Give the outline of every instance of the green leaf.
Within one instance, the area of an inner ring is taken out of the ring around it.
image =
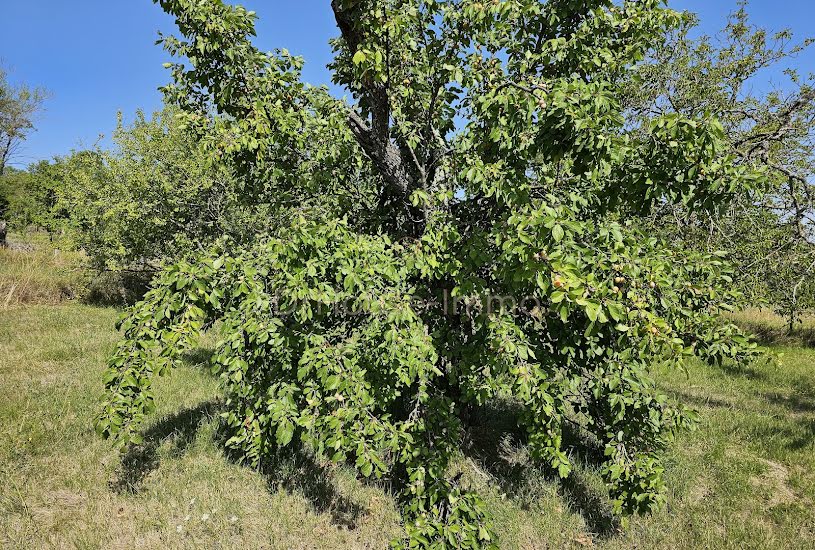
[[[591,322],[597,321],[600,315],[602,308],[601,304],[595,301],[590,301],[586,303],[585,310],[588,317]]]
[[[294,431],[294,425],[287,419],[282,419],[278,424],[276,432],[276,440],[278,445],[283,447],[288,445],[291,441],[293,437]]]
[[[366,60],[366,54],[361,50],[357,50],[353,56],[353,62],[355,65],[359,65],[365,62]]]

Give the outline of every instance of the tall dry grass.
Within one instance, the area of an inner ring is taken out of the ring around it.
[[[60,251],[43,244],[38,244],[28,249],[0,249],[0,309],[36,304],[52,305],[71,300],[82,294],[88,279],[87,271],[82,267],[82,257],[81,253]]]
[[[804,316],[801,323],[796,325],[792,331],[789,330],[788,321],[768,308],[750,308],[727,316],[734,322],[764,345],[773,346],[784,346],[815,347],[815,317],[811,313]]]

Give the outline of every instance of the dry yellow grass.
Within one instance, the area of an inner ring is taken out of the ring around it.
[[[0,249],[0,309],[35,304],[56,304],[76,298],[82,291],[87,279],[87,273],[82,267],[82,254],[75,252],[66,252],[55,249],[45,243],[39,242],[28,249]]]

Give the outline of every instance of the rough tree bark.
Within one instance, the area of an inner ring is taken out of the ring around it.
[[[406,196],[414,186],[414,180],[408,168],[409,164],[400,149],[392,140],[390,134],[390,119],[391,115],[390,102],[386,85],[369,83],[364,91],[371,115],[370,124],[352,109],[349,113],[349,126],[357,142],[379,171],[394,196]],[[349,8],[345,8],[341,0],[332,0],[332,7],[338,27],[350,51],[357,51],[363,38],[355,27],[353,14]]]

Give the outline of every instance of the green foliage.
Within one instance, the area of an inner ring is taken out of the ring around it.
[[[148,119],[139,111],[132,125],[125,125],[121,119],[113,137],[115,147],[111,150],[98,149],[76,153],[58,162],[64,183],[60,188],[58,209],[69,214],[68,228],[77,245],[87,253],[93,266],[99,270],[132,270],[153,273],[167,260],[178,259],[204,250],[217,239],[226,236],[242,244],[284,222],[289,214],[282,206],[295,200],[280,187],[268,185],[267,176],[243,173],[240,158],[233,163],[218,160],[230,149],[222,141],[214,145],[221,131],[232,132],[219,126],[201,127],[185,113],[173,108],[167,108]],[[307,151],[298,153],[313,164],[336,175],[336,186],[356,176],[354,169],[341,174],[325,159],[342,153],[343,147],[330,131],[321,129],[329,123],[320,119],[310,134],[301,135],[304,144],[321,148],[318,154]],[[319,207],[326,213],[353,213],[365,207],[365,203],[347,193],[334,195],[333,201],[320,200]],[[327,191],[318,174],[311,171],[301,176],[303,184],[299,189],[299,205],[306,207],[315,200],[309,196],[309,187]],[[280,159],[274,159],[272,170],[278,170]],[[223,139],[233,140],[234,131]],[[219,123],[227,123],[227,118],[218,118]],[[287,173],[286,181],[295,176]]]
[[[299,82],[300,61],[283,52],[263,55],[251,43],[254,14],[218,1],[161,0],[162,7],[174,16],[185,39],[165,38],[165,47],[192,65],[173,65],[174,84],[165,90],[217,164],[233,169],[250,192],[289,198],[273,203],[289,218],[260,243],[241,246],[226,240],[195,258],[167,267],[121,325],[124,335],[106,373],[107,397],[96,428],[122,446],[139,441],[138,425],[152,409],[154,377],[169,372],[204,330],[219,321],[223,333],[214,360],[227,396],[227,446],[251,464],[261,465],[274,449],[301,442],[326,459],[354,464],[361,476],[392,476],[400,489],[405,535],[394,547],[498,547],[483,501],[448,471],[466,426],[463,410],[509,392],[524,404],[523,423],[534,459],[565,477],[572,471],[563,425],[576,424],[600,442],[607,458],[603,473],[618,513],[648,513],[665,502],[660,453],[679,428],[693,426],[694,414],[659,394],[649,372],[658,364],[680,368],[693,356],[710,361],[747,360],[759,352],[735,326],[718,318],[740,300],[720,255],[676,250],[623,217],[676,203],[695,213],[715,212],[735,196],[756,185],[755,172],[730,158],[721,126],[710,117],[672,115],[640,127],[625,118],[617,81],[680,17],[656,1],[635,2],[441,1],[334,1],[332,5],[342,37],[336,40],[335,80],[352,91],[358,103],[351,107]]]
[[[19,195],[20,183],[23,177],[19,175],[16,170],[10,169],[2,176],[0,176],[0,219],[4,219],[9,215],[9,211],[16,199]]]
[[[18,153],[22,143],[34,129],[34,119],[37,113],[41,110],[47,94],[42,88],[33,88],[25,84],[13,85],[8,82],[6,71],[0,67],[0,176],[4,175],[5,171]]]
[[[6,198],[7,209],[5,215],[14,229],[24,230],[32,226],[52,232],[62,231],[67,214],[58,205],[58,200],[62,187],[62,179],[59,160],[55,162],[41,161],[29,167],[27,171],[7,169],[5,174],[0,180],[0,195]]]
[[[21,225],[20,220],[25,218],[25,188],[29,182],[26,178],[10,168],[11,162],[19,152],[19,148],[34,128],[34,117],[41,108],[46,96],[42,89],[30,87],[24,84],[14,86],[7,81],[6,73],[0,66],[0,247],[5,247],[8,227],[6,217],[10,212],[16,219],[14,225]]]
[[[239,204],[237,182],[228,170],[212,166],[200,151],[195,140],[181,128],[174,111],[168,109],[148,119],[140,111],[131,125],[125,125],[121,119],[113,136],[115,147],[111,150],[98,149],[78,152],[60,161],[59,165],[64,183],[59,196],[60,208],[70,213],[69,227],[76,244],[87,253],[94,268],[102,270],[120,270],[125,269],[155,271],[166,258],[181,258],[206,246],[225,234],[241,240],[268,226],[262,206],[245,209]]]
[[[795,43],[789,30],[773,33],[750,24],[747,2],[741,2],[718,37],[690,37],[698,21],[686,14],[682,26],[670,34],[665,43],[652,51],[647,62],[625,77],[622,98],[632,117],[645,127],[669,117],[710,113],[716,116],[722,129],[721,142],[738,164],[760,166],[764,175],[752,193],[743,195],[716,214],[689,211],[681,204],[664,205],[648,223],[680,246],[709,251],[727,248],[737,268],[736,284],[756,301],[769,302],[794,326],[803,312],[815,306],[815,235],[811,229],[815,208],[813,200],[815,95],[812,78],[806,79],[783,65],[810,49],[812,39]],[[786,77],[781,86],[773,87],[768,81],[783,70]]]

